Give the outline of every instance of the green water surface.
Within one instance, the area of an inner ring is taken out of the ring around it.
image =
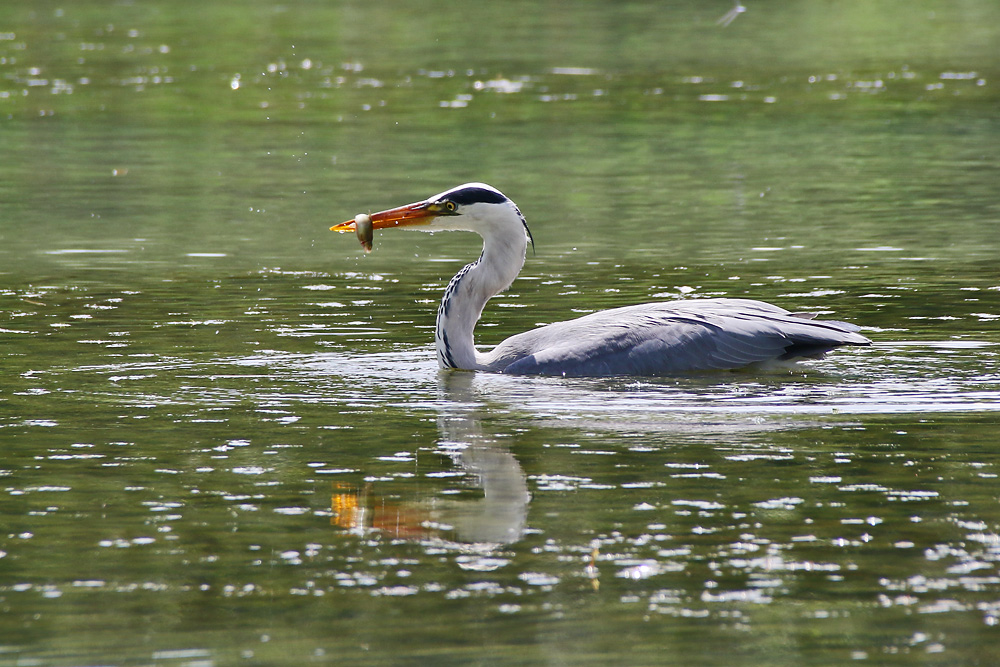
[[[0,665],[462,664],[675,665],[995,664],[1000,646],[1000,355],[1000,93],[1000,6],[991,1],[752,2],[727,26],[728,2],[443,3],[95,1],[4,3],[0,16]],[[724,296],[756,298],[857,323],[876,345],[837,352],[794,373],[741,372],[674,378],[571,380],[438,372],[433,353],[434,311],[447,279],[480,251],[474,235],[382,232],[371,255],[327,227],[361,213],[415,201],[465,181],[488,181],[518,202],[537,242],[517,282],[487,306],[476,339],[486,346],[527,328],[604,308],[646,301]]]

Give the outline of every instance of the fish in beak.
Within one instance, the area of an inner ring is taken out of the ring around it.
[[[440,203],[429,201],[422,201],[371,214],[358,214],[354,220],[341,223],[330,227],[331,231],[345,232],[354,231],[366,253],[372,250],[373,230],[407,226],[428,225],[436,216],[452,214],[452,210]]]

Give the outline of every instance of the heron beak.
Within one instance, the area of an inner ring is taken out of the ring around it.
[[[373,229],[382,229],[406,226],[429,224],[434,217],[445,214],[444,210],[440,204],[423,201],[375,213],[370,215]],[[330,231],[346,232],[355,231],[355,222],[352,220],[330,227]]]

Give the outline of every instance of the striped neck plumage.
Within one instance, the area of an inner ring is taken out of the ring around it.
[[[484,368],[481,355],[474,347],[474,329],[488,300],[501,291],[509,287],[523,266],[528,239],[520,224],[507,231],[493,230],[483,233],[484,243],[483,252],[478,260],[467,265],[454,276],[446,289],[438,310],[435,336],[438,361],[441,368],[475,370]]]
[[[462,284],[469,272],[474,270],[481,258],[475,262],[467,265],[454,276],[448,284],[437,312],[435,340],[439,367],[443,368],[466,369],[475,364],[475,354],[473,338],[474,321],[471,328],[463,326],[467,321],[468,300],[458,295],[469,292]],[[484,300],[479,310],[486,305]],[[478,320],[478,313],[474,318]]]

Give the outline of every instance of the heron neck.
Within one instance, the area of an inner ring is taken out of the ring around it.
[[[478,260],[467,265],[454,276],[446,289],[438,310],[435,336],[438,360],[441,367],[471,370],[484,369],[483,357],[474,347],[474,329],[488,300],[511,284],[523,266],[527,241],[522,230],[516,235],[504,240],[497,240],[484,235],[483,252]]]

